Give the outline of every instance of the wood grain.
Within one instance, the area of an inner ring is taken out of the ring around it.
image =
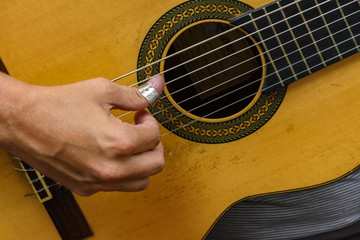
[[[360,164],[360,103],[359,99],[360,83],[359,78],[360,55],[357,54],[290,85],[284,101],[275,116],[262,128],[244,139],[230,143],[211,145],[194,143],[170,134],[162,139],[166,156],[166,166],[164,171],[153,178],[149,189],[139,193],[100,193],[88,198],[76,197],[95,234],[94,239],[201,239],[220,214],[233,203],[248,196],[308,187],[322,184],[347,174]],[[80,1],[54,1],[44,0],[34,1],[14,0],[1,2],[0,29],[0,54],[11,74],[24,81],[35,84],[48,85],[64,84],[100,76],[111,79],[136,68],[137,55],[144,37],[154,22],[168,10],[183,2],[178,0],[160,1],[141,0],[137,1],[84,0]],[[7,239],[26,239],[29,235],[38,239],[59,239],[56,231],[47,215],[35,198],[23,196],[31,190],[13,170],[5,166],[7,154],[1,150],[1,175],[5,177],[0,195],[0,216],[2,225],[0,235]],[[247,3],[255,7],[265,4],[265,0],[255,0]],[[118,83],[127,85],[136,82],[134,77]]]

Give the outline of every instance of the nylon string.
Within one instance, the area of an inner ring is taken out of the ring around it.
[[[228,30],[213,36],[193,45],[160,59],[153,62],[149,64],[123,75],[112,80],[114,82],[139,71],[143,70],[148,67],[156,64],[166,60],[184,52],[192,49],[196,47],[214,39],[221,36],[236,30],[247,24],[247,23],[236,26]],[[190,62],[205,56],[223,48],[248,37],[258,33],[263,30],[274,26],[274,24],[269,24],[268,26],[253,32],[245,36],[223,45],[191,59],[178,65],[157,74],[162,74],[172,70],[177,67],[182,66]],[[253,18],[252,22],[266,17],[272,13],[277,12],[286,8],[301,1],[302,0],[295,0],[295,2],[289,4],[281,7],[278,9],[268,12],[263,15],[256,18]],[[276,24],[285,21],[305,12],[322,5],[332,0],[326,0],[326,1],[318,5],[313,6],[304,11],[300,11],[300,12],[277,22]],[[132,87],[145,82],[152,78],[150,77],[133,84],[129,86]],[[250,15],[255,9],[246,13],[243,15]]]
[[[280,83],[275,83],[263,89],[253,93],[228,105],[214,111],[196,119],[182,126],[167,132],[161,135],[162,136],[164,136],[175,131],[180,129],[193,123],[209,116],[215,113],[242,101],[250,97],[254,97],[257,94],[264,90],[270,89],[273,87],[278,85]],[[354,50],[358,48],[356,46],[344,52],[345,53],[352,52],[350,51]],[[337,59],[335,58],[340,57],[340,55],[337,55],[327,60]],[[282,81],[285,82],[291,80],[291,77],[289,77],[285,79]],[[315,65],[313,66],[315,67],[320,66],[324,63],[319,63]],[[345,40],[338,44],[339,45],[349,40]],[[298,73],[301,73],[308,72],[306,71],[308,70],[304,70],[300,72]],[[328,48],[323,51],[325,51],[330,49],[333,47],[328,47]],[[355,37],[356,37],[360,36],[360,34],[355,35]],[[309,57],[316,56],[316,54],[315,54],[314,54]],[[168,119],[166,122],[169,121]],[[299,60],[298,64],[300,62]]]
[[[228,30],[203,41],[199,42],[197,45],[193,45],[180,51],[166,57],[158,60],[150,64],[115,79],[112,81],[116,81],[124,77],[141,70],[147,67],[160,62],[164,60],[174,56],[213,39],[218,36],[223,35],[238,28],[242,26],[242,25],[233,28]],[[271,38],[277,37],[279,35],[288,31],[292,31],[293,27],[282,32],[274,34],[273,36],[248,47],[231,54],[199,68],[192,71],[184,75],[170,81],[168,83],[174,82],[185,76],[189,75],[204,68],[219,62],[223,60],[257,45]],[[180,104],[186,101],[220,86],[230,82],[240,77],[274,62],[279,59],[286,56],[281,57],[276,59],[272,62],[268,62],[239,76],[237,76],[220,84],[195,95],[180,102],[176,103],[176,105]],[[260,54],[237,64],[220,71],[197,82],[187,86],[172,93],[173,94],[182,91],[187,88],[204,81],[214,76],[229,70],[244,63],[267,53],[269,51],[265,51]],[[158,74],[162,74],[175,68],[179,66],[195,60],[210,53],[215,51],[248,37],[248,35],[256,34],[256,31],[241,38],[212,50],[204,54],[198,56],[172,68]],[[266,89],[262,89],[243,98],[239,100],[205,115],[196,119],[191,122],[186,124],[185,126],[211,115],[226,108],[242,101],[250,97],[254,96],[260,92]],[[231,93],[254,83],[263,80],[260,78],[239,88],[231,91],[226,94],[194,108],[185,112],[190,112],[195,110],[223,97]],[[328,12],[320,14],[320,15],[310,20],[300,24],[294,27],[294,28],[308,23],[312,21],[336,10],[341,9],[341,7],[339,7]],[[329,32],[330,36],[325,37],[322,39],[318,40],[318,42],[326,38],[331,37],[336,34],[342,31],[347,30],[352,31],[349,29],[359,23],[353,25],[343,29],[335,33]],[[298,13],[288,18],[281,20],[284,21],[290,18],[303,13],[311,9],[319,6],[325,3],[331,1],[329,0],[320,4]],[[265,17],[273,12],[278,11],[300,1],[295,1],[295,2],[282,7],[276,10],[259,17]],[[326,27],[327,29],[329,25],[343,19],[342,18],[330,23],[325,23],[325,25],[319,28],[312,31],[312,33],[320,29]],[[296,39],[291,40],[270,50],[273,50],[291,42],[296,41]],[[175,129],[164,134],[161,136],[164,136],[181,128],[184,127],[183,125],[182,127]],[[182,115],[184,115],[184,113],[181,114],[159,124],[162,124]],[[282,21],[278,21],[277,23],[268,25],[266,28],[272,27]],[[137,83],[131,86],[134,86],[150,79],[148,78]],[[329,49],[335,47],[332,46],[319,52],[321,53]],[[286,67],[271,74],[275,74],[287,68]],[[339,45],[349,40],[347,39],[337,44]],[[291,65],[293,66],[303,61],[304,59]],[[160,111],[153,113],[154,116],[162,112]],[[120,118],[132,112],[129,112],[118,117]],[[359,12],[358,11],[346,16],[348,17]],[[342,57],[340,52],[337,56],[333,57],[332,59],[336,57]],[[267,88],[268,89],[279,83],[275,83]],[[350,2],[342,6],[342,7],[354,3]],[[305,46],[299,49],[307,48],[306,47],[314,43],[312,43]],[[310,34],[312,34],[309,32],[297,38]],[[309,58],[318,54],[318,52],[309,57],[304,60]],[[287,55],[289,55],[299,50],[295,50]],[[163,95],[162,99],[167,97],[171,94],[164,96]],[[265,28],[257,30],[258,33]],[[357,47],[347,51],[347,52],[351,51],[357,48]],[[351,37],[353,38],[357,37],[359,34]],[[308,71],[309,70],[305,70],[297,74]],[[288,78],[283,80],[284,81],[290,80]],[[315,66],[323,64],[324,63],[320,63]],[[168,109],[175,106],[172,106],[165,109]]]
[[[200,93],[194,95],[186,99],[176,103],[175,105],[178,105],[187,101],[195,97],[214,89],[218,87],[231,82],[256,70],[258,70],[280,59],[285,58],[285,55],[275,59],[257,67],[240,75],[225,81],[218,85],[210,88]],[[259,56],[255,56],[247,60],[229,67],[229,68],[225,69],[207,77],[195,83],[189,85],[172,93],[173,94],[192,86],[197,84],[210,78],[226,71],[238,65],[240,65],[254,58]],[[240,90],[250,85],[262,80],[262,77],[255,80],[234,90],[235,91]],[[318,52],[308,57],[296,62],[291,66],[293,66],[318,54]],[[174,105],[157,112],[153,113],[154,116],[160,113],[164,110],[166,110],[174,106]],[[312,45],[314,43],[311,43],[299,48],[301,50],[307,47]],[[343,31],[345,31],[348,29],[342,29],[332,34],[337,34]],[[195,110],[199,107],[203,106],[209,103],[208,101],[207,103],[192,109],[188,112]],[[167,94],[169,95],[164,96],[159,99],[164,99],[172,94]],[[335,47],[332,46],[320,52],[324,52],[331,48]],[[298,51],[299,50],[295,50],[287,54],[289,55]],[[279,72],[288,68],[289,67],[285,67],[277,71]],[[349,40],[347,39],[336,45],[339,45]],[[328,36],[318,40],[321,41],[325,39],[330,37]],[[272,73],[265,76],[271,76],[277,72]],[[284,43],[284,45],[288,43],[295,41],[293,40]],[[360,24],[360,23],[353,24],[351,27]],[[337,20],[329,24],[329,25],[339,21]],[[265,54],[268,52],[263,52],[260,56]],[[324,26],[315,30],[315,31],[325,27]],[[219,97],[219,99],[226,96],[224,95]],[[301,36],[301,37],[310,34],[308,33]],[[281,47],[279,46],[272,49],[271,50]],[[341,53],[337,56],[341,57]],[[175,118],[182,115],[177,116],[173,118]],[[354,12],[354,14],[358,12]],[[164,123],[166,122],[161,122]]]
[[[229,55],[215,61],[199,68],[191,72],[189,72],[172,80],[166,83],[168,84],[172,83],[180,79],[185,76],[191,75],[193,73],[213,64],[217,63],[236,54],[240,53],[250,48],[261,44],[268,40],[279,36],[279,35],[292,30],[297,27],[310,23],[312,21],[322,17],[334,11],[341,9],[341,7],[337,7],[337,8],[320,15],[310,20],[288,29],[282,32],[277,33],[270,37],[257,42],[253,45],[249,46]],[[249,36],[245,36],[240,38],[221,46],[207,52],[189,60],[166,70],[158,73],[159,74],[163,74],[169,71],[173,70],[177,67],[184,65],[188,63],[211,53],[248,37]],[[248,35],[252,35],[258,33],[263,30],[272,27],[278,23],[285,21],[291,18],[304,13],[325,3],[331,1],[329,0],[320,4],[307,9],[282,20],[268,26],[257,31],[255,31]],[[133,87],[144,82],[149,80],[151,78],[147,78],[129,86]],[[264,51],[264,52],[242,62],[243,63],[269,52],[269,51]],[[284,46],[286,44],[297,40],[292,40],[278,46],[274,48],[270,49],[271,50]],[[312,33],[322,28],[328,26],[326,25],[311,32],[305,34],[299,37],[298,38]],[[202,80],[197,82],[184,88],[183,89],[193,86],[204,81]],[[121,118],[133,112],[131,111],[123,114],[117,117]],[[278,10],[273,10],[275,11],[268,12],[260,17],[264,17]],[[182,52],[180,51],[173,54],[167,57],[172,57]],[[285,8],[295,3],[295,2],[282,7],[278,9]],[[224,32],[214,36],[215,38],[230,30]],[[342,6],[343,7],[353,3],[354,2],[350,2]],[[336,21],[329,23],[332,24],[343,19],[337,19]],[[206,43],[209,39],[204,40],[199,43]],[[190,47],[182,50],[189,50],[196,45]],[[181,91],[182,89],[180,89],[175,92],[171,93],[173,94]],[[162,99],[172,95],[167,95],[161,98]],[[271,64],[275,61],[274,60],[267,63]],[[229,30],[239,29],[235,27]],[[153,63],[146,66],[150,66],[155,63]],[[164,58],[159,60],[166,60]],[[353,13],[347,16],[353,15]],[[112,81],[118,80],[118,78]],[[202,93],[197,94],[201,95]]]

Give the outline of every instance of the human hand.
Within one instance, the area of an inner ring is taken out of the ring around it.
[[[78,194],[86,196],[93,194],[99,191],[137,191],[145,189],[148,185],[150,176],[160,172],[164,166],[163,149],[160,140],[161,136],[156,120],[144,110],[149,104],[136,88],[130,88],[113,83],[106,79],[92,79],[68,85],[52,87],[44,87],[27,84],[2,74],[0,78],[2,85],[7,89],[0,92],[2,101],[6,93],[6,103],[0,107],[0,145],[12,154],[23,160],[42,173],[67,187]],[[125,123],[113,116],[109,111],[113,108],[138,111],[135,115],[135,125]],[[156,76],[149,81],[154,86],[158,93],[162,91],[164,84],[162,77]]]

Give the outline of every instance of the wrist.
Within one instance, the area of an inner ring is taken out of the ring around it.
[[[12,144],[12,125],[17,122],[19,118],[18,114],[22,114],[26,110],[26,106],[29,102],[30,85],[26,83],[20,81],[8,75],[0,73],[0,103],[0,147],[5,147]]]

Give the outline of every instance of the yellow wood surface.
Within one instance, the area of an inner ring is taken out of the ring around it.
[[[244,139],[226,144],[210,145],[190,142],[172,134],[167,135],[162,139],[166,152],[166,167],[162,173],[152,178],[150,187],[141,193],[99,193],[89,197],[76,197],[95,234],[92,239],[182,239],[201,239],[217,218],[232,203],[251,195],[306,187],[330,181],[347,173],[360,164],[360,108],[359,93],[360,55],[358,54],[290,85],[284,101],[275,116],[262,128]],[[35,1],[14,0],[0,2],[0,54],[11,75],[30,83],[45,85],[64,84],[100,76],[112,79],[136,68],[138,52],[145,35],[155,21],[168,10],[182,2],[178,0],[154,1],[147,0],[127,1],[96,0],[64,1],[39,0]],[[31,190],[21,175],[6,164],[11,162],[5,151],[0,151],[1,165],[0,169],[2,189],[0,193],[0,239],[59,239],[58,234],[46,212],[35,196],[25,197]],[[246,2],[254,7],[266,4],[266,0],[255,0]],[[129,85],[136,80],[131,78],[121,84]]]

